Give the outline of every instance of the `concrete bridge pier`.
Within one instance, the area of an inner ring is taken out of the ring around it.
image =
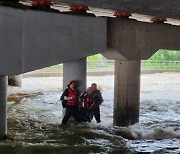
[[[126,126],[134,124],[138,122],[139,122],[139,118],[140,90],[140,60],[123,61],[119,60],[115,60],[115,83],[114,88],[115,86],[114,92],[115,90],[114,97],[114,117],[113,121],[114,125],[121,126]]]
[[[8,85],[17,87],[21,87],[22,85],[22,75],[21,74],[19,75],[12,75],[8,76]]]
[[[81,58],[83,59],[79,59],[74,61],[67,62],[63,64],[63,89],[66,89],[67,87],[67,83],[68,85],[71,80],[76,80],[78,85],[77,85],[79,92],[82,92],[86,90],[86,58]]]
[[[7,131],[7,76],[0,76],[0,139],[4,139],[6,137]]]
[[[63,89],[64,91],[67,87],[67,83],[68,85],[71,80],[75,80],[77,83],[78,84],[77,87],[80,93],[86,90],[86,58],[81,58],[83,59],[79,59],[74,61],[67,62],[63,64]],[[62,115],[63,114],[64,116],[65,112],[65,108],[64,107]]]

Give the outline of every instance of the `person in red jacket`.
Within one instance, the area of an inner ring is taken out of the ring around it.
[[[66,125],[66,124],[71,116],[73,116],[73,117],[77,122],[81,122],[79,115],[78,104],[78,98],[79,94],[77,88],[76,90],[76,86],[75,81],[71,81],[67,86],[68,87],[63,93],[61,97],[61,100],[65,102],[66,109],[65,114],[62,120],[62,124],[65,125]]]
[[[81,94],[79,99],[79,103],[80,117],[83,122],[91,122],[91,121],[93,117],[93,109],[94,103],[92,97],[91,98],[92,90],[90,86],[85,92]]]

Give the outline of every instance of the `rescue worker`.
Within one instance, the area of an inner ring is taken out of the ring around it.
[[[63,93],[61,97],[61,100],[67,102],[65,104],[66,109],[65,114],[62,120],[62,124],[65,125],[66,125],[66,124],[71,116],[73,116],[73,117],[77,122],[81,122],[79,115],[78,104],[78,95],[79,97],[78,91],[75,86],[75,81],[70,81],[70,83],[66,86],[68,87]]]
[[[101,93],[97,88],[97,84],[96,83],[92,83],[91,85],[92,93],[91,95],[94,103],[94,106],[93,113],[98,124],[99,123],[101,122],[100,117],[100,105],[102,104],[103,100],[103,98]]]
[[[85,122],[91,122],[93,117],[93,108],[94,104],[93,100],[91,96],[92,92],[91,87],[90,87],[83,93],[82,93],[79,99],[79,103],[80,115],[82,121]]]

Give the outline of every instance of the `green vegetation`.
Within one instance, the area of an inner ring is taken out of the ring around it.
[[[114,67],[114,61],[112,60],[108,60],[100,54],[96,54],[98,55],[89,56],[87,59],[87,68],[90,69],[94,69],[98,67]]]
[[[101,54],[97,54],[92,56],[87,57],[87,68],[90,69],[94,69],[101,66],[102,64],[102,55]]]
[[[102,55],[100,54],[95,54],[97,55],[89,56],[87,59],[87,61],[102,61]]]
[[[146,61],[141,61],[141,64],[142,68],[147,68],[162,69],[180,69],[180,60],[179,62],[177,61],[154,61],[148,60]]]
[[[158,52],[157,52],[147,60],[142,60],[141,63],[142,68],[150,68],[167,69],[180,69],[180,52],[176,51],[159,50]],[[107,67],[111,68],[114,67],[114,61],[112,60],[108,60],[100,54],[95,54],[97,55],[89,56],[87,59],[87,68],[90,69],[94,69],[104,67],[108,68]],[[50,71],[62,70],[63,66],[64,65],[60,64],[58,65],[53,66],[46,68],[44,69]]]
[[[171,51],[163,50],[159,50],[159,51],[154,54],[154,55],[149,58],[149,60],[156,60],[171,61],[180,61],[180,52],[178,51]]]
[[[180,52],[176,51],[159,50],[158,52],[157,52],[147,60],[143,60],[141,63],[142,68],[151,68],[168,69],[180,69]]]

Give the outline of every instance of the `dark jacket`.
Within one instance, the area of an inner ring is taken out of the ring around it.
[[[103,99],[101,92],[98,90],[97,90],[93,92],[92,93],[91,95],[94,101],[94,107],[97,108],[101,105],[104,100]]]

